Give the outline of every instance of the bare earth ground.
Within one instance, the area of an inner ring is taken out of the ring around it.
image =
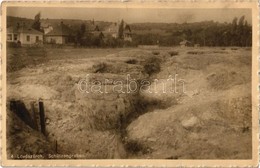
[[[44,49],[36,61],[43,63],[33,66],[30,61],[30,66],[22,65],[20,70],[12,66],[12,62],[16,56],[31,54],[33,56],[37,51],[30,53],[24,49],[13,49],[8,52],[8,59],[10,70],[7,76],[8,100],[13,98],[24,102],[29,111],[30,110],[29,101],[36,101],[41,97],[44,102],[46,115],[47,133],[45,137],[25,124],[8,109],[7,114],[7,128],[8,156],[27,154],[82,154],[83,158],[95,159],[122,158],[187,159],[248,159],[252,158],[251,132],[251,49],[247,48],[162,48],[155,50],[133,49]],[[89,81],[99,80],[111,90],[114,85],[106,83],[103,79],[108,78],[112,80],[122,80],[124,90],[128,85],[126,81],[126,74],[130,74],[132,79],[140,80],[145,79],[151,80],[158,79],[157,83],[153,82],[150,87],[153,92],[155,87],[158,93],[151,93],[147,90],[129,94],[111,92],[107,94],[90,93],[86,94],[78,91],[77,84],[80,80],[85,78],[89,74]],[[171,85],[168,79],[169,75],[173,76],[178,73],[178,79],[183,79],[185,84],[185,93],[181,92],[182,86],[177,85],[178,93],[168,92],[162,93],[164,84]]]

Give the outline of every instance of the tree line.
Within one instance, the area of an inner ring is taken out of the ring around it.
[[[117,38],[111,37],[113,36],[108,34],[104,34],[97,25],[95,31],[87,29],[87,26],[83,23],[79,26],[78,26],[77,30],[73,30],[75,35],[72,37],[70,37],[70,42],[74,43],[75,46],[88,47],[120,47],[127,46],[150,45],[173,46],[179,45],[180,41],[187,40],[194,44],[198,44],[202,46],[232,46],[247,47],[252,45],[252,27],[247,21],[243,15],[239,18],[235,17],[230,23],[222,23],[211,21],[207,21],[191,23],[184,23],[180,24],[176,23],[145,23],[131,24],[127,27],[132,30],[132,42],[124,41],[123,37],[124,31],[124,23],[123,19],[119,24]],[[40,12],[35,17],[32,27],[37,30],[41,30],[40,25]],[[155,33],[150,30],[155,30],[160,30]],[[140,33],[135,33],[139,31]]]
[[[154,45],[158,44],[164,46],[179,45],[180,41],[187,40],[195,44],[199,44],[202,46],[237,46],[244,47],[252,45],[252,26],[245,20],[245,16],[243,16],[238,19],[236,16],[231,23],[220,23],[212,21],[207,21],[194,23],[172,24],[165,24],[161,25],[162,33],[153,33],[133,34],[133,42],[137,44],[148,45]],[[135,29],[149,32],[154,25],[142,25],[140,24],[135,27],[132,27],[132,29]],[[155,27],[159,25],[158,23]]]

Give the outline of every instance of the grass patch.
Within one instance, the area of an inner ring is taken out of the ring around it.
[[[238,48],[234,47],[232,48],[230,49],[232,50],[238,50]]]
[[[213,53],[226,54],[229,52],[221,50],[219,51],[213,51]]]
[[[26,67],[35,66],[46,62],[50,59],[47,58],[47,54],[45,49],[40,47],[27,47],[25,48],[7,48],[7,72],[11,72],[19,70]]]

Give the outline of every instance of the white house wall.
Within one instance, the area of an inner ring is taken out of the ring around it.
[[[37,35],[39,37],[39,41],[43,41],[43,35],[28,34],[24,34],[22,33],[21,32],[20,37],[21,44],[35,44],[37,42],[36,39]],[[30,41],[27,41],[27,36],[30,36]]]
[[[15,33],[7,33],[7,36],[10,34],[11,34],[12,38],[11,40],[8,40],[8,36],[7,38],[7,41],[10,42],[17,42],[20,38],[20,34]],[[14,38],[14,34],[18,35],[17,36],[17,37],[16,41]]]

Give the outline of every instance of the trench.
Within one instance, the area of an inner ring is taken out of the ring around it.
[[[127,129],[128,125],[132,123],[136,119],[140,116],[151,111],[155,109],[161,109],[167,107],[167,106],[157,99],[155,100],[146,99],[139,94],[139,86],[136,93],[132,95],[125,95],[125,97],[121,98],[121,95],[113,95],[110,97],[104,98],[103,103],[99,102],[100,101],[99,96],[94,94],[87,95],[91,97],[83,97],[77,98],[77,96],[71,96],[71,92],[66,93],[71,97],[63,101],[64,105],[68,102],[75,103],[75,106],[82,106],[83,110],[79,111],[84,113],[85,108],[89,108],[89,104],[90,105],[96,104],[97,106],[102,105],[105,106],[99,109],[95,109],[97,113],[91,116],[93,131],[105,132],[109,132],[114,135],[117,142],[117,146],[115,153],[119,153],[114,158],[127,159],[130,155],[135,155],[139,153],[147,153],[147,148],[137,142],[127,140]],[[49,142],[53,151],[50,152],[59,154],[66,153],[66,148],[70,148],[66,145],[66,141],[71,138],[67,137],[66,139],[60,140],[60,135],[59,130],[64,128],[53,128],[58,126],[54,125],[58,122],[54,121],[47,121],[49,122],[57,122],[55,123],[53,123],[54,127],[47,127],[47,135],[45,136]],[[158,73],[160,70],[160,65],[158,60],[152,58],[152,61],[145,61],[149,63],[145,65],[141,65],[145,70],[146,74],[148,74],[148,77],[146,76],[137,80],[138,82],[142,79],[151,79],[152,75]],[[50,102],[46,102],[46,117],[50,118],[49,114],[54,112],[58,110],[50,106]],[[106,65],[102,65],[101,68],[103,72],[96,73],[101,76],[101,78],[105,76],[106,69]],[[20,117],[20,119],[30,126],[31,120],[27,121],[29,117]],[[116,101],[114,104],[113,101],[118,99],[118,98],[123,100],[123,108],[119,108],[121,102]],[[134,66],[138,62],[130,60],[129,64]],[[79,149],[80,145],[75,142],[74,145],[76,144],[75,151]],[[68,84],[65,89],[70,90],[72,85]],[[68,78],[65,77],[63,80],[68,83]],[[84,122],[84,117],[87,117],[82,114],[83,118],[81,121]],[[105,116],[107,114],[101,114],[105,111],[109,115]],[[71,133],[65,130],[61,130],[63,131],[69,134]],[[114,100],[110,100],[112,96],[115,97]],[[27,107],[27,111],[30,111],[30,107]],[[109,112],[114,113],[111,117]],[[71,113],[76,112],[75,108]],[[115,106],[115,108],[110,108],[110,106]],[[50,136],[55,133],[54,137]],[[76,132],[71,132],[73,135]],[[82,138],[84,141],[84,134]],[[86,128],[80,128],[81,130]],[[117,74],[116,72],[113,74]]]
[[[123,159],[127,159],[128,156],[133,156],[141,153],[142,154],[147,154],[150,150],[149,148],[144,145],[139,143],[139,142],[132,140],[128,140],[127,135],[128,137],[127,130],[128,125],[129,125],[140,116],[150,112],[157,109],[162,109],[168,107],[164,105],[162,105],[162,102],[158,100],[147,100],[143,98],[141,97],[143,96],[138,95],[133,109],[126,117],[120,120],[121,126],[118,133],[119,141],[122,145],[126,154],[126,158],[121,158]],[[119,156],[122,157],[124,156]]]
[[[117,149],[125,152],[116,152],[119,153],[123,153],[125,154],[119,156],[120,159],[126,159],[133,156],[140,154],[146,154],[150,152],[151,150],[146,146],[136,141],[132,140],[128,140],[127,133],[127,127],[140,116],[153,111],[157,109],[164,109],[170,106],[172,106],[172,104],[166,103],[158,99],[148,99],[141,95],[140,92],[140,87],[138,87],[138,91],[137,92],[134,96],[134,98],[130,98],[130,101],[132,101],[132,105],[130,108],[130,112],[126,115],[124,115],[120,114],[118,118],[116,132],[118,138],[118,142],[121,149]],[[147,80],[152,80],[153,75],[160,72],[160,70],[150,71],[148,69],[147,74],[148,72],[148,78],[144,78]],[[157,63],[157,66],[161,67],[161,61],[159,65]],[[140,86],[140,83],[137,84]]]
[[[105,97],[100,97],[96,95],[89,95],[89,97],[75,97],[72,87],[69,82],[74,80],[65,73],[61,75],[53,73],[54,77],[58,76],[60,78],[53,78],[61,83],[56,84],[52,84],[47,80],[38,84],[44,88],[51,88],[54,90],[60,90],[60,94],[50,101],[44,101],[46,104],[46,117],[48,117],[47,136],[37,135],[33,129],[32,118],[28,117],[30,110],[29,102],[25,99],[17,99],[25,102],[25,106],[23,103],[18,103],[23,114],[18,113],[19,121],[15,119],[13,123],[10,124],[13,128],[7,133],[12,136],[13,146],[12,147],[14,153],[18,146],[22,154],[28,153],[27,149],[31,148],[33,153],[35,148],[40,150],[49,148],[43,151],[47,153],[52,152],[55,154],[67,154],[73,151],[76,152],[83,149],[82,153],[86,152],[92,148],[98,154],[94,155],[89,155],[82,159],[118,159],[141,158],[156,154],[157,148],[149,150],[149,147],[153,148],[154,146],[142,140],[138,141],[132,140],[136,137],[131,138],[128,132],[129,125],[133,126],[134,122],[139,117],[158,109],[163,109],[169,106],[176,108],[173,103],[163,101],[144,98],[139,92],[133,95],[128,95],[122,98],[122,95],[113,95]],[[203,114],[207,114],[207,107],[218,112],[216,116],[221,115],[217,119],[218,123],[222,123],[226,128],[231,122],[230,130],[232,134],[239,133],[241,126],[242,132],[240,135],[244,136],[244,139],[250,141],[245,135],[250,132],[251,127],[250,118],[251,107],[250,96],[245,97],[247,92],[245,89],[241,95],[243,98],[236,98],[233,102],[215,99],[209,101],[199,105],[202,109],[196,106],[186,109],[179,110],[179,115],[181,112],[189,114],[192,110],[198,117],[201,111],[205,111]],[[221,78],[227,78],[223,74],[222,70],[216,70],[213,66],[214,70],[209,69],[207,73],[212,75],[207,76],[208,86],[212,89],[214,94],[216,90],[226,93],[226,89],[232,88],[239,84],[243,84],[243,78],[230,83],[230,80],[223,80],[222,83],[215,83]],[[115,62],[114,67],[110,67],[105,64],[98,65],[98,69],[93,72],[94,76],[102,78],[106,77],[110,74],[118,76],[118,72],[125,68],[118,67],[122,62],[118,64]],[[198,70],[206,66],[208,61],[204,65],[203,61],[193,61],[193,59],[185,59],[184,63],[176,62],[185,69],[194,69]],[[110,145],[117,146],[113,152],[118,154],[113,156],[101,155],[98,152],[108,152],[106,145],[110,143],[107,140],[111,134],[116,142]],[[211,127],[212,123],[215,125],[215,117],[214,121],[207,115],[203,115],[203,119],[205,126],[214,132],[216,128],[222,128],[223,126],[215,126]],[[123,71],[123,73],[131,72],[140,62],[137,58],[127,60],[127,64],[133,65],[130,70]],[[187,141],[194,142],[190,147],[201,150],[200,140],[190,137]],[[139,79],[152,79],[152,75],[160,72],[150,69],[148,78],[142,77]],[[184,158],[190,158],[184,149],[180,149],[179,153],[184,153]],[[238,131],[233,131],[232,125],[236,126],[240,123]],[[200,156],[206,156],[207,149],[201,151]],[[171,156],[166,156],[162,155],[163,158],[175,159],[175,155]],[[228,87],[221,87],[223,82],[229,83]],[[72,120],[74,114],[78,117],[74,124]],[[238,73],[230,72],[230,77],[238,75]],[[90,112],[88,108],[92,109],[96,114],[89,115]],[[153,143],[159,146],[163,141],[157,141]],[[185,116],[179,120],[186,120],[190,118]],[[164,142],[172,141],[173,136],[168,139]],[[215,142],[215,138],[211,138],[209,142]],[[210,144],[206,144],[208,149],[211,150]],[[31,141],[32,136],[38,142]],[[85,126],[89,123],[91,121],[91,127]],[[157,137],[168,137],[163,134]],[[167,146],[162,149],[158,149],[167,151]],[[24,124],[20,124],[20,120],[24,120]],[[236,110],[240,115],[232,112]],[[184,146],[191,145],[184,142]],[[232,149],[228,145],[225,149]],[[183,137],[176,134],[174,137]],[[228,114],[225,114],[227,109],[229,109]],[[31,81],[36,83],[38,79]],[[240,146],[245,145],[242,141]],[[38,90],[38,85],[34,85]],[[236,88],[237,90],[245,86]],[[88,142],[92,137],[92,142]],[[24,146],[26,151],[22,151]],[[202,57],[201,60],[207,60]],[[27,128],[29,125],[32,129]],[[41,91],[38,95],[42,95]],[[72,104],[70,108],[68,104]],[[218,133],[222,133],[220,129]],[[158,57],[162,56],[159,53]],[[161,67],[164,64],[160,63]],[[199,157],[194,155],[194,158]],[[196,63],[189,63],[192,61]],[[248,112],[244,114],[243,111]],[[95,153],[91,151],[90,154]]]

